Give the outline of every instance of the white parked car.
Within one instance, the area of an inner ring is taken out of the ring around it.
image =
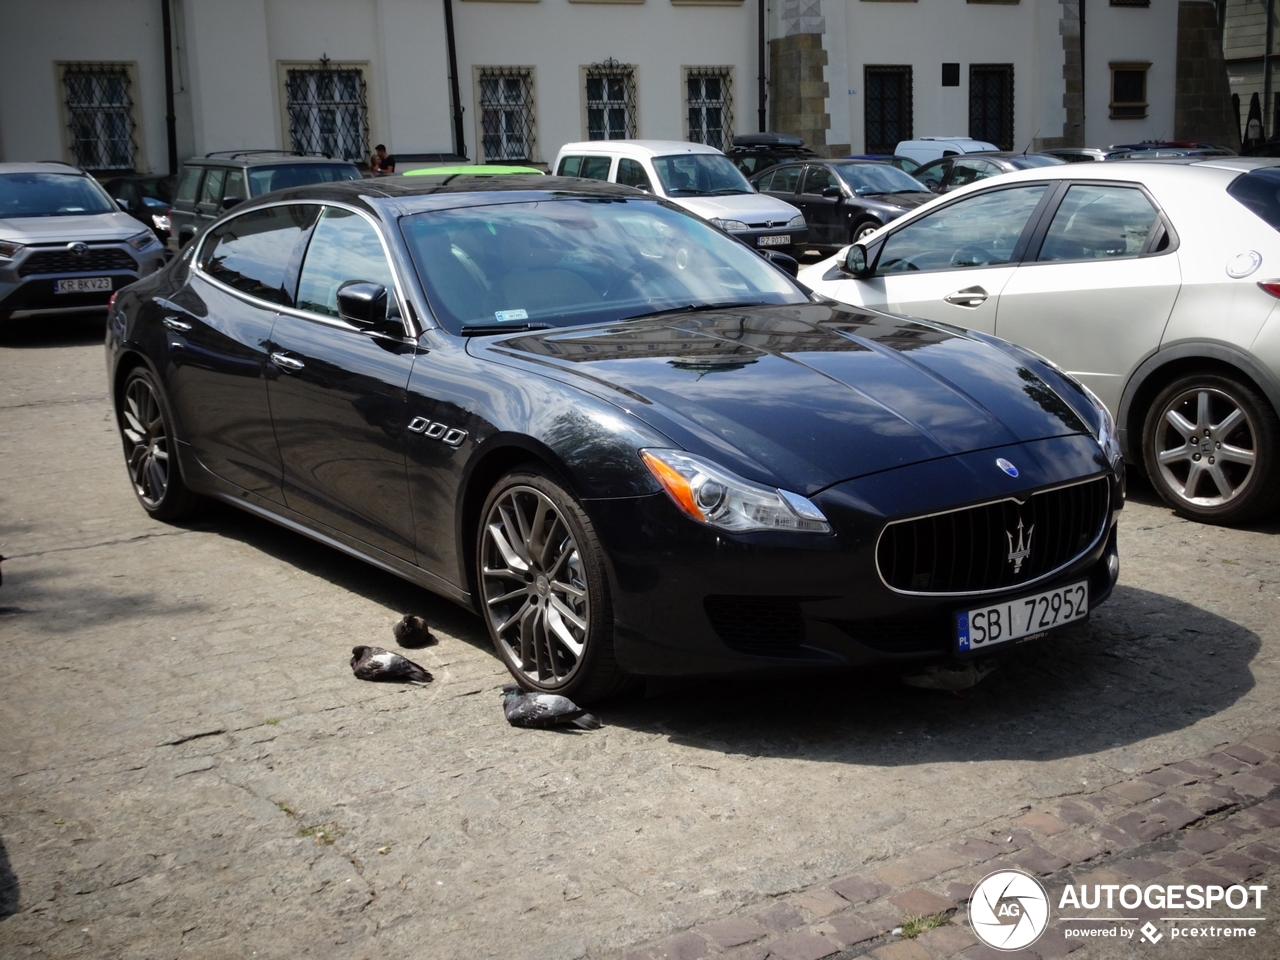
[[[561,147],[552,170],[558,175],[608,181],[636,187],[676,203],[754,247],[792,253],[802,251],[809,232],[801,210],[784,201],[757,193],[741,172],[721,151],[706,145],[681,141],[640,140],[608,140],[570,143]]]
[[[897,156],[906,156],[922,165],[943,157],[970,153],[998,151],[999,147],[992,143],[967,137],[924,137],[898,142],[893,153]]]
[[[1091,388],[1114,415],[1125,460],[1144,469],[1163,498],[1185,516],[1212,522],[1240,522],[1271,512],[1280,502],[1280,201],[1280,159],[1222,157],[1045,167],[1004,175],[937,198],[834,256],[800,271],[801,282],[834,299],[995,334],[1049,358]]]

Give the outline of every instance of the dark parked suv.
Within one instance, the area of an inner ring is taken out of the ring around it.
[[[170,215],[172,246],[176,249],[181,247],[205,225],[242,200],[277,190],[317,183],[362,179],[362,173],[353,163],[324,156],[304,156],[277,151],[254,150],[209,153],[186,161],[179,178]]]

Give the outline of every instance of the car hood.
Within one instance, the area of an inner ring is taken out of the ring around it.
[[[757,193],[710,197],[670,197],[671,201],[708,220],[715,218],[739,220],[748,223],[773,222],[780,226],[795,217],[801,215],[801,211],[792,205],[776,198]]]
[[[935,199],[937,195],[931,192],[912,192],[909,193],[867,194],[859,196],[859,200],[870,200],[890,206],[908,210],[913,209]]]
[[[683,313],[617,323],[470,341],[470,351],[498,362],[535,365],[542,373],[607,397],[688,451],[706,455],[748,478],[809,495],[835,483],[911,464],[1009,444],[1089,432],[1075,410],[1026,362],[995,344],[953,328],[830,304],[800,304]]]
[[[110,213],[76,216],[26,217],[0,220],[0,238],[26,244],[35,244],[77,241],[126,239],[148,228],[122,211]]]

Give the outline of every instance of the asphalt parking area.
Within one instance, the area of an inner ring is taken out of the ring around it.
[[[502,718],[498,688],[506,679],[477,617],[395,578],[233,509],[217,509],[194,524],[172,527],[147,520],[130,493],[105,392],[99,325],[0,343],[0,555],[0,638],[8,665],[0,677],[0,954],[21,957],[607,957],[697,925],[758,908],[916,850],[1216,749],[1275,726],[1280,692],[1280,521],[1232,531],[1181,522],[1138,484],[1121,522],[1121,579],[1114,596],[1085,626],[1016,653],[965,698],[908,688],[886,673],[692,684],[608,705],[602,731],[562,734],[510,729]],[[410,654],[437,676],[428,688],[389,688],[354,681],[346,661],[356,643],[393,646],[389,627],[405,611],[426,616],[441,642]]]

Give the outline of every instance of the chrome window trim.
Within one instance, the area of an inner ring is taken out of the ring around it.
[[[319,217],[324,215],[323,207],[334,207],[346,210],[364,218],[373,228],[380,241],[395,287],[394,291],[407,335],[406,340],[415,340],[425,331],[417,329],[416,311],[412,313],[407,309],[408,299],[404,291],[403,282],[383,231],[378,226],[378,221],[365,211],[345,202],[319,199],[297,199],[278,201],[257,205],[247,210],[238,210],[234,215],[226,217],[227,221],[264,210],[282,206],[311,205],[322,207]],[[206,230],[200,239],[200,243],[192,258],[190,269],[203,280],[228,293],[255,306],[265,306],[279,313],[324,323],[335,328],[360,332],[364,331],[338,318],[264,300],[236,289],[205,272],[201,265],[204,249],[213,230]]]
[[[1031,491],[1025,494],[1023,499],[1012,495],[959,507],[896,519],[885,523],[877,537],[873,553],[875,569],[882,585],[894,593],[906,596],[933,597],[949,597],[984,596],[1013,591],[1040,583],[1058,574],[1069,567],[1095,547],[1106,533],[1111,512],[1111,486],[1107,472],[1102,472],[1092,476]],[[1059,490],[1095,482],[1100,479],[1108,480],[1106,488],[1107,502],[1098,531],[1088,545],[1080,550],[1066,562],[1034,579],[1003,587],[971,591],[945,592],[904,590],[891,586],[883,577],[879,560],[879,545],[886,531],[892,526],[1008,502],[1023,506],[1031,497]]]

